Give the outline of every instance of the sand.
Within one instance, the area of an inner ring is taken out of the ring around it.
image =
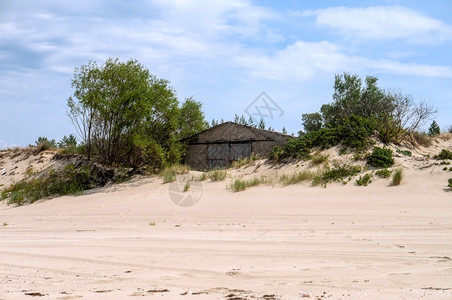
[[[235,194],[226,188],[227,182],[202,182],[202,197],[194,206],[182,208],[174,204],[169,197],[169,184],[163,184],[160,178],[141,177],[122,184],[93,190],[82,196],[67,196],[39,201],[31,205],[17,207],[0,204],[0,299],[30,299],[33,295],[45,299],[164,299],[452,299],[452,192],[446,188],[447,179],[452,176],[439,165],[421,169],[417,160],[398,157],[398,163],[404,163],[405,177],[400,186],[390,186],[390,180],[376,179],[368,187],[358,187],[351,182],[346,185],[330,184],[327,188],[312,187],[307,183],[283,187],[259,186]]]

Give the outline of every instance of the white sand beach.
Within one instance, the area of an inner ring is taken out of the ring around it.
[[[399,157],[396,161],[404,166],[404,179],[400,186],[390,186],[390,179],[375,179],[368,187],[359,187],[351,182],[346,185],[331,183],[327,188],[313,187],[306,183],[282,187],[261,186],[234,193],[226,188],[227,182],[202,182],[203,192],[199,202],[193,206],[184,208],[175,205],[169,197],[168,186],[158,177],[140,177],[125,183],[92,190],[81,196],[67,196],[39,201],[33,204],[16,207],[2,202],[0,209],[0,256],[0,299],[30,299],[33,295],[43,299],[134,299],[144,296],[148,299],[448,299],[452,299],[452,192],[445,186],[452,173],[443,171],[440,164],[421,169],[416,159]]]

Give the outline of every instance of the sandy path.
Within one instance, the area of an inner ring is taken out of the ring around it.
[[[452,299],[452,194],[444,191],[444,174],[409,176],[401,187],[387,187],[388,182],[380,180],[366,187],[331,185],[326,189],[297,185],[284,188],[258,187],[239,193],[233,193],[225,189],[225,183],[203,182],[204,191],[200,202],[191,208],[179,208],[170,201],[167,189],[158,179],[147,179],[104,189],[100,192],[78,197],[63,197],[17,208],[0,206],[0,223],[7,222],[7,226],[0,227],[0,299],[30,299],[30,293],[40,293],[49,299],[120,299],[137,297],[175,299],[234,299],[273,299],[265,296],[274,294],[276,299],[300,299],[300,291],[309,292],[310,298],[353,299]]]

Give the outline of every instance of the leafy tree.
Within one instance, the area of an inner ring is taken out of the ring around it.
[[[430,126],[428,130],[430,136],[434,137],[439,135],[440,133],[441,135],[441,131],[439,126],[435,120],[434,119]]]
[[[191,97],[186,99],[184,103],[181,105],[179,119],[179,138],[182,139],[191,136],[204,130],[208,128],[209,124],[205,120],[204,114],[202,110],[202,103],[196,101]]]
[[[77,141],[76,137],[72,134],[71,134],[68,136],[64,135],[60,142],[58,142],[58,147],[62,149],[63,148],[69,147],[73,147],[77,146]]]
[[[317,112],[318,113],[312,113],[308,114],[308,113],[302,115],[302,124],[306,132],[315,131],[320,130],[322,127],[322,116],[321,114]]]
[[[203,114],[199,114],[200,105],[191,98],[180,108],[174,91],[167,80],[158,78],[136,60],[121,62],[117,59],[110,58],[100,67],[94,61],[75,69],[72,85],[74,93],[68,100],[68,114],[85,144],[88,158],[93,157],[103,164],[137,167],[144,165],[160,168],[168,163],[179,162],[181,153],[181,145],[178,138],[188,132],[187,126],[180,125],[185,121],[196,125],[195,130],[199,124],[194,118],[203,118]],[[188,113],[187,119],[180,118],[181,109]]]

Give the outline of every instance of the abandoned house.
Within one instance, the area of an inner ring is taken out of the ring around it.
[[[260,129],[231,122],[226,122],[199,133],[184,140],[188,144],[188,148],[185,163],[194,169],[199,170],[228,167],[234,161],[243,158],[251,157],[252,154],[266,158],[273,148],[279,145],[283,145],[290,139],[295,137],[282,133]]]

